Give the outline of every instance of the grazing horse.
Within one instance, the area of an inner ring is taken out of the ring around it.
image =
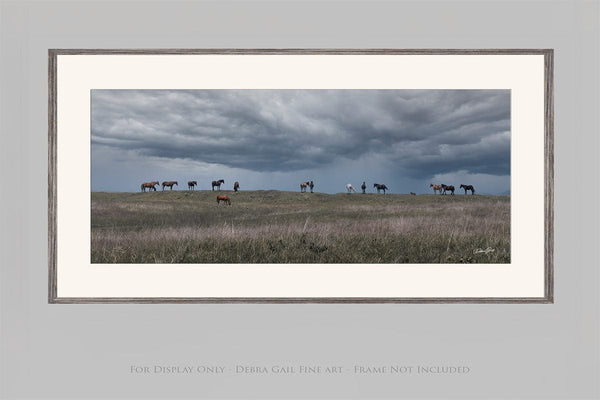
[[[147,190],[145,190],[147,187],[149,192],[151,188],[152,189],[155,191],[156,191],[156,187],[154,187],[160,183],[158,181],[154,181],[152,182],[146,182],[141,184],[141,191],[145,192]]]
[[[233,188],[236,193],[238,191],[240,186],[238,181],[237,180],[234,184]]]
[[[410,192],[410,195],[416,196],[416,193],[412,192]]]
[[[347,184],[346,187],[348,193],[355,192],[356,194],[356,191],[352,185],[351,184]]]
[[[311,194],[312,193],[313,193],[314,184],[312,180],[311,180],[309,184]]]
[[[383,189],[384,195],[386,190],[389,190],[385,184],[379,184],[375,183],[373,187],[376,188],[377,188],[377,191],[379,194],[381,189],[382,191]]]
[[[196,190],[194,189],[197,184],[197,181],[188,181],[188,189],[191,190]]]
[[[450,191],[452,195],[454,195],[455,187],[452,185],[448,185],[442,184],[441,186],[443,190],[443,194],[445,195],[446,193],[446,191]]]
[[[178,185],[178,182],[176,181],[164,181],[166,182],[162,182],[162,190],[164,191],[165,186],[170,187],[170,190],[172,190],[173,185]]]
[[[430,187],[432,187],[435,195],[437,190],[441,195],[442,191],[442,185],[440,185],[430,184]]]
[[[231,205],[231,201],[229,197],[225,195],[218,195],[217,198],[217,204],[219,204],[221,200],[222,201],[223,201],[229,205]]]
[[[223,179],[221,179],[217,181],[212,181],[212,189],[214,192],[214,188],[217,187],[219,191],[220,190],[220,186],[225,182]]]
[[[306,188],[310,185],[310,182],[306,181],[308,182],[302,182],[300,185],[300,189],[301,193],[304,192],[306,192]]]
[[[363,180],[362,186],[361,184],[362,194],[366,194],[366,187],[367,187],[365,182]]]
[[[475,193],[474,187],[471,185],[466,185],[462,184],[461,183],[460,188],[463,188],[465,192],[465,196],[470,189],[471,192],[473,196]]]

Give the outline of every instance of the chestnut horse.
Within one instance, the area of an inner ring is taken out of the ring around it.
[[[463,188],[465,192],[465,196],[470,189],[471,192],[473,196],[475,193],[474,187],[471,185],[466,185],[462,184],[461,183],[460,188]]]
[[[237,180],[234,184],[234,187],[233,188],[236,193],[238,191],[240,186],[238,181]]]
[[[435,195],[437,190],[441,195],[442,191],[442,186],[440,185],[430,184],[430,187],[432,187]]]
[[[162,182],[162,190],[164,191],[165,186],[170,187],[170,190],[172,190],[173,185],[178,185],[178,182],[176,181],[164,181],[166,182]]]
[[[148,190],[153,189],[155,192],[156,190],[156,185],[160,185],[158,181],[154,181],[152,182],[146,182],[141,184],[141,191],[145,192],[146,190],[144,189],[148,188]]]
[[[194,189],[197,184],[197,181],[188,181],[188,189],[191,190],[196,190]]]
[[[225,182],[223,179],[221,179],[217,181],[212,181],[212,189],[214,192],[214,188],[217,187],[219,191],[220,190],[220,186]]]
[[[300,191],[302,192],[306,192],[306,188],[310,185],[310,182],[308,181],[306,182],[304,182],[300,184]]]
[[[231,201],[229,197],[225,195],[218,195],[217,198],[217,204],[219,204],[221,200],[222,201],[226,202],[229,205],[231,205]]]

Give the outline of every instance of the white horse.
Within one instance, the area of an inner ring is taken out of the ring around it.
[[[356,191],[352,185],[351,184],[347,184],[346,187],[348,193],[355,192],[356,194]]]

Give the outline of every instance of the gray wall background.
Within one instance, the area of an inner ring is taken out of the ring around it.
[[[308,399],[457,398],[537,398],[552,399],[599,398],[599,231],[598,194],[599,172],[599,2],[591,1],[309,2],[121,2],[0,2],[1,111],[0,126],[0,234],[1,397],[6,399],[179,398]],[[555,48],[555,212],[555,305],[47,305],[47,48],[142,48]],[[329,365],[467,365],[472,371],[467,375],[369,375],[310,376],[234,375],[204,376],[130,374],[130,365],[265,365],[298,363]]]

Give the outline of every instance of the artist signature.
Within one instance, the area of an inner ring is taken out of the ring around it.
[[[480,249],[480,248],[473,251],[473,254],[483,253],[487,254],[496,250],[490,247],[485,248],[487,249]]]

